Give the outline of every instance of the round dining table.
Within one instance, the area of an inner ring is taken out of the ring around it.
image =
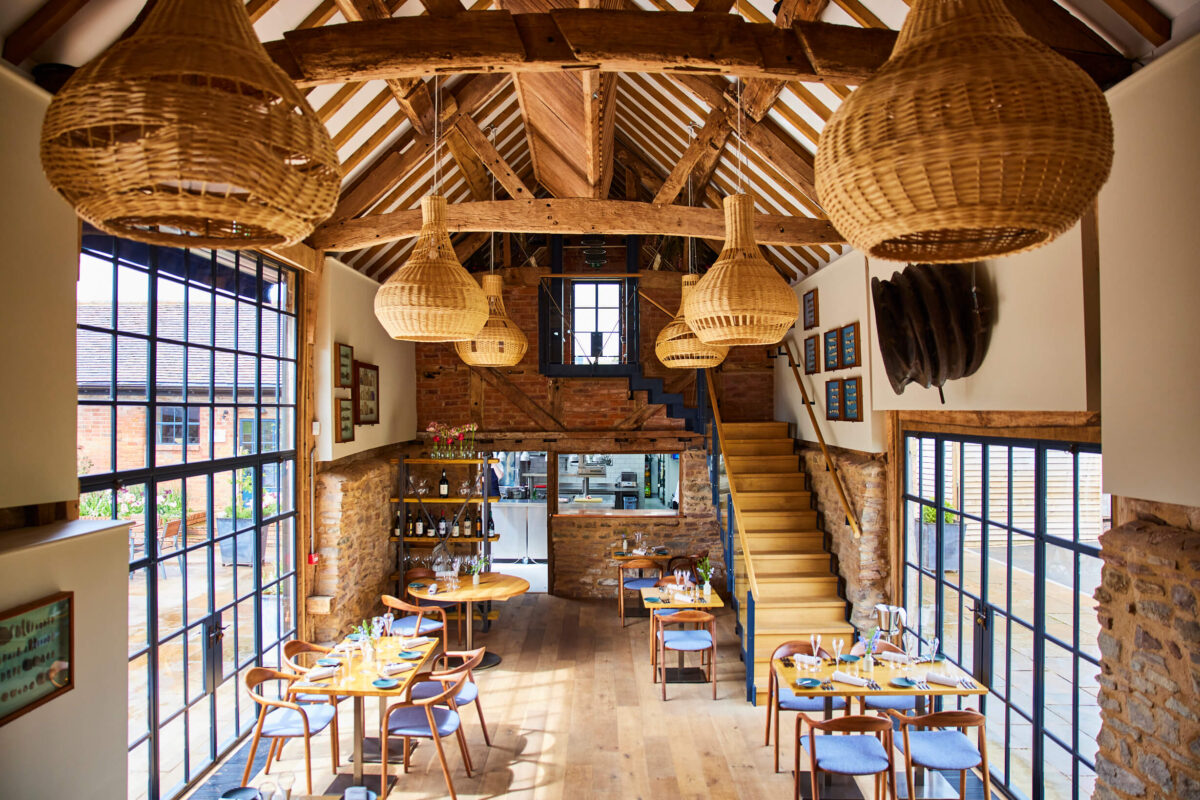
[[[460,576],[458,588],[448,590],[440,581],[434,581],[430,585],[417,588],[410,586],[407,593],[418,600],[464,603],[467,618],[466,633],[466,650],[473,650],[474,604],[479,602],[504,601],[528,591],[530,587],[529,581],[519,577],[492,572],[480,574],[478,583],[473,582],[472,576]],[[477,669],[487,669],[495,666],[501,662],[501,657],[489,648]],[[436,592],[429,591],[436,586]]]

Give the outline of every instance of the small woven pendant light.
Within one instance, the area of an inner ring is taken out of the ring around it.
[[[488,302],[488,315],[487,320],[478,335],[468,341],[455,342],[456,352],[465,363],[472,366],[495,367],[513,366],[519,363],[528,349],[527,337],[506,313],[502,296],[503,278],[493,273],[482,275],[483,290]]]
[[[488,301],[483,291],[458,260],[451,244],[445,220],[447,202],[444,196],[431,195],[421,198],[422,226],[411,256],[378,290],[374,301],[375,315],[393,339],[426,342],[444,342],[469,340],[477,337],[488,318]]]
[[[1111,119],[1103,93],[1081,69],[1025,33],[1000,0],[914,0],[889,61],[843,103],[823,130],[815,163],[817,192],[830,221],[854,246],[876,258],[916,262],[963,262],[1028,250],[1047,243],[1074,225],[1108,178],[1113,152]]]
[[[724,360],[729,350],[727,346],[707,344],[702,342],[686,321],[683,311],[684,305],[693,288],[699,282],[699,276],[692,274],[685,274],[682,279],[680,310],[673,319],[664,326],[656,339],[655,354],[663,365],[669,368],[705,368],[718,366]]]
[[[158,0],[135,33],[116,43],[75,73],[50,103],[42,128],[41,159],[47,178],[85,220],[114,236],[167,245],[240,249],[298,243],[334,211],[340,186],[339,159],[325,128],[290,79],[266,56],[240,0]]]
[[[702,342],[711,345],[769,345],[779,342],[796,320],[799,310],[797,297],[788,284],[762,256],[755,241],[753,230],[753,199],[746,194],[733,194],[724,197],[726,240],[718,258],[683,301],[682,310],[688,324]]]

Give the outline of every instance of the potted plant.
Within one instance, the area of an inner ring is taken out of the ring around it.
[[[962,525],[961,517],[947,510],[943,511],[941,545],[944,572],[957,572],[960,567],[960,544]],[[919,522],[921,534],[921,567],[934,572],[937,567],[938,520],[935,508],[926,505],[921,507],[921,518]],[[919,523],[913,519],[914,526]]]
[[[707,598],[711,596],[711,585],[710,581],[714,571],[713,567],[708,556],[705,556],[696,563],[696,571],[701,580],[704,596]]]
[[[472,583],[477,586],[480,581],[480,575],[487,571],[490,564],[490,557],[483,555],[472,559],[468,565],[468,571],[472,578]]]

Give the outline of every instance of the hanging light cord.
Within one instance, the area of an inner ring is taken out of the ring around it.
[[[743,116],[742,99],[742,91],[743,81],[740,75],[736,76],[737,84],[737,106],[736,110],[737,116],[738,158],[738,190],[739,194],[744,193],[744,161],[742,120]],[[735,0],[737,14],[742,18],[742,13],[740,9],[740,0]]]
[[[489,259],[489,273],[494,273],[494,256],[495,230],[489,233],[489,246],[490,250]],[[489,139],[493,149],[495,151],[496,133],[496,128],[494,124],[489,127]],[[495,172],[491,172],[491,200],[494,202],[496,198],[495,186],[496,182]]]
[[[440,194],[440,161],[439,157],[440,137],[440,95],[438,89],[438,77],[436,73],[433,77],[434,89],[434,98],[433,96],[435,117],[434,122],[434,140],[433,159],[434,157],[433,170],[434,194]]]

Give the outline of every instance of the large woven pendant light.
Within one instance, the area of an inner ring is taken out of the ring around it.
[[[726,240],[718,258],[683,301],[682,310],[688,324],[702,342],[712,345],[768,345],[778,343],[797,319],[799,309],[797,297],[788,284],[762,256],[755,241],[753,229],[753,199],[747,194],[733,194],[724,197]]]
[[[444,342],[470,340],[477,336],[488,318],[488,301],[483,291],[458,260],[451,243],[445,219],[447,204],[445,196],[429,195],[421,199],[422,226],[411,256],[377,291],[374,304],[376,316],[392,338],[420,342]]]
[[[823,130],[816,158],[816,187],[823,207],[833,224],[854,246],[877,258],[918,262],[964,262],[1031,249],[1047,243],[1074,225],[1107,179],[1113,155],[1111,118],[1103,93],[1081,69],[1025,33],[1000,0],[914,0],[889,61],[843,103]]]
[[[689,326],[684,315],[683,308],[689,295],[699,280],[699,276],[692,274],[685,274],[682,279],[680,310],[673,319],[664,326],[656,339],[655,353],[661,363],[668,368],[705,368],[718,366],[725,358],[730,348],[724,346],[704,343]]]
[[[297,243],[333,212],[341,183],[338,156],[322,123],[285,73],[272,62],[255,35],[242,0],[158,0],[136,31],[78,70],[51,102],[42,125],[41,160],[48,179],[86,221],[113,235],[157,244],[238,249]]]
[[[527,337],[506,313],[502,296],[503,279],[500,275],[489,273],[482,276],[483,290],[488,302],[488,316],[481,331],[469,341],[460,341],[455,343],[456,352],[465,363],[472,366],[495,367],[513,366],[519,363],[527,351],[528,345]]]

